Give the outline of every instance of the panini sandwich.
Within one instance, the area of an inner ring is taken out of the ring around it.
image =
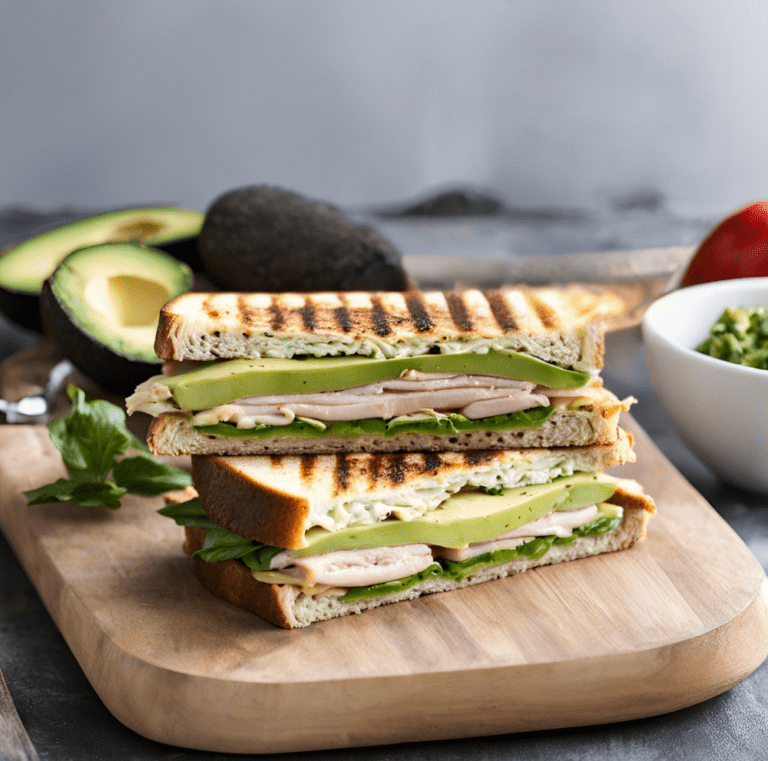
[[[129,414],[139,410],[154,415],[147,441],[155,454],[268,454],[472,450],[610,444],[618,439],[618,417],[634,400],[620,400],[604,388],[599,377],[604,347],[599,318],[617,306],[584,290],[539,289],[449,292],[277,294],[189,293],[170,301],[161,311],[155,350],[166,363],[166,372],[143,383],[127,401]]]
[[[643,536],[654,505],[636,483],[603,475],[602,468],[634,460],[630,436],[620,429],[614,443],[579,447],[498,451],[231,457],[193,457],[195,490],[173,498],[161,512],[186,527],[186,551],[194,557],[195,576],[213,594],[282,627],[293,628],[387,604],[497,579],[540,566],[627,548]]]

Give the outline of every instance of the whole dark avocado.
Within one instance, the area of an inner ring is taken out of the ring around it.
[[[396,291],[408,290],[409,283],[398,251],[391,242],[372,227],[355,223],[334,208],[322,202],[312,201],[290,191],[271,186],[251,186],[228,192],[216,199],[207,212],[198,240],[199,251],[206,273],[220,287],[228,290],[264,292],[381,290]]]

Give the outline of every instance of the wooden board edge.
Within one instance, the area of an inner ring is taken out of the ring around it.
[[[345,681],[343,690],[336,681],[281,683],[239,682],[180,673],[142,661],[119,648],[92,622],[89,635],[68,643],[92,685],[108,709],[124,725],[148,739],[190,749],[228,753],[267,754],[474,737],[610,723],[655,716],[691,706],[727,691],[758,668],[768,655],[768,581],[744,610],[725,624],[689,640],[633,653],[555,664],[482,669],[472,672],[446,672]],[[55,615],[63,631],[69,627]],[[159,691],[156,685],[165,683],[168,689]],[[79,608],[69,605],[70,616]],[[79,612],[90,618],[84,607]]]

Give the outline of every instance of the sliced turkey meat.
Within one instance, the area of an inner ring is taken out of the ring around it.
[[[259,425],[284,425],[299,417],[325,422],[361,420],[368,418],[388,419],[424,411],[457,411],[471,419],[506,414],[549,404],[551,400],[546,395],[534,393],[535,384],[512,379],[478,375],[455,375],[420,373],[411,371],[398,378],[344,390],[307,394],[275,395],[245,398],[198,413],[193,417],[196,425],[209,425],[221,422],[235,423],[239,428],[249,428]]]
[[[434,555],[455,561],[462,561],[494,550],[512,548],[524,543],[532,538],[542,536],[555,536],[563,538],[570,537],[574,529],[585,524],[597,519],[601,514],[597,505],[592,505],[569,511],[553,511],[540,518],[497,537],[493,540],[471,544],[462,549],[434,547]]]
[[[195,413],[193,421],[197,425],[211,425],[221,422],[231,422],[241,429],[264,425],[279,426],[288,424],[298,417],[324,422],[359,420],[369,418],[389,419],[421,412],[435,413],[458,412],[471,419],[507,414],[544,405],[565,406],[575,398],[590,396],[600,392],[600,382],[597,378],[582,388],[563,390],[539,386],[529,382],[495,376],[430,373],[406,371],[399,377],[343,390],[304,394],[269,395],[245,398]],[[154,414],[176,410],[168,387],[155,380],[152,386],[138,390],[128,401],[130,413],[139,410]]]
[[[303,558],[295,558],[293,552],[288,550],[275,556],[270,563],[270,570],[280,570],[285,574],[311,584],[322,584],[340,587],[355,587],[371,585],[408,577],[425,569],[434,562],[430,547],[425,544],[413,544],[390,547],[380,547],[355,550],[340,550]]]

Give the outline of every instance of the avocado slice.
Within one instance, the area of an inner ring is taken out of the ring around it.
[[[268,358],[245,360],[230,360],[175,376],[157,378],[172,391],[174,401],[182,410],[204,410],[244,397],[276,394],[311,393],[349,388],[397,377],[405,370],[411,369],[426,372],[470,373],[495,375],[529,381],[556,388],[576,388],[587,383],[590,374],[557,367],[526,354],[505,351],[491,350],[486,353],[433,354],[390,359],[379,359],[361,356],[345,356],[298,359]]]
[[[189,267],[160,250],[134,243],[109,243],[82,248],[68,255],[44,284],[41,296],[41,318],[47,333],[51,334],[71,361],[105,390],[123,394],[129,393],[136,385],[157,372],[161,362],[154,353],[154,341],[160,309],[166,302],[191,288],[193,276]]]
[[[311,528],[305,535],[305,547],[295,551],[297,557],[311,556],[333,551],[421,543],[461,549],[472,543],[491,540],[505,533],[542,517],[553,510],[571,510],[608,500],[615,493],[615,484],[598,474],[582,474],[561,478],[546,484],[523,486],[504,490],[501,495],[491,495],[480,492],[461,492],[449,498],[436,510],[410,521],[390,519],[366,526],[355,526],[335,532],[317,527]]]
[[[121,210],[96,215],[48,230],[5,250],[0,256],[0,311],[19,324],[30,329],[40,330],[39,299],[43,284],[66,255],[77,249],[101,243],[133,241],[155,246],[199,269],[196,241],[204,216],[200,211],[173,207],[147,207]]]

